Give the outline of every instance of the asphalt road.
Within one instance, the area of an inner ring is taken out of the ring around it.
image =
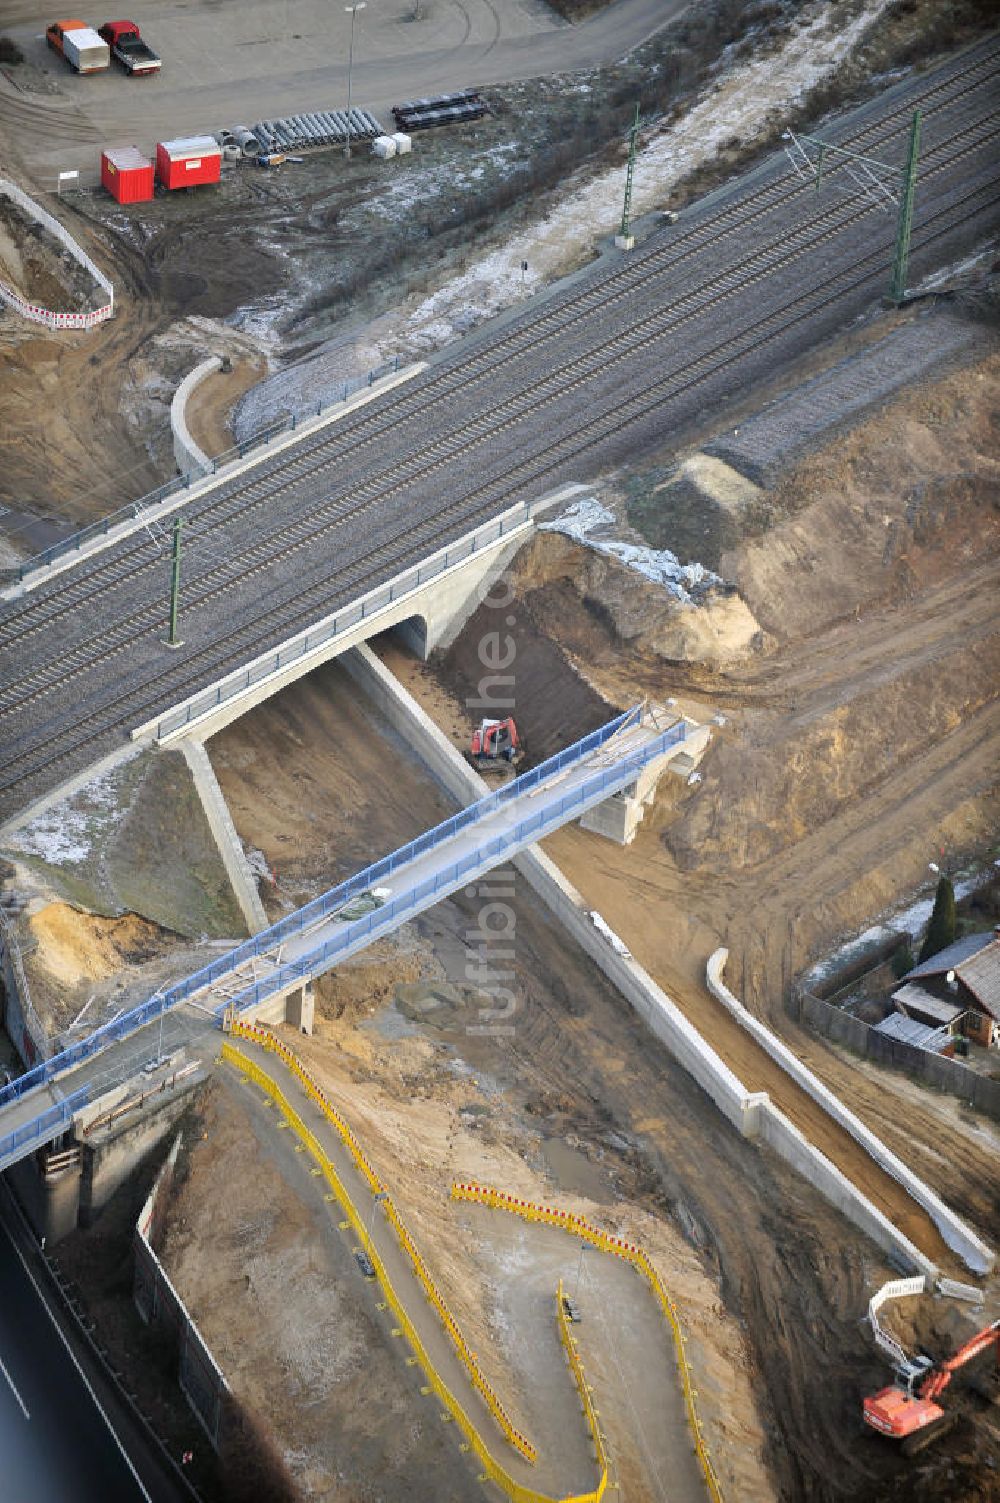
[[[343,5],[321,0],[241,0],[238,6],[213,0],[182,0],[140,8],[136,18],[164,63],[158,78],[127,79],[118,68],[81,78],[46,46],[43,32],[54,16],[50,5],[9,0],[0,8],[3,30],[22,46],[29,68],[0,74],[0,123],[12,136],[18,153],[40,186],[51,186],[59,170],[79,169],[85,181],[97,181],[100,150],[106,145],[137,144],[149,150],[156,140],[346,104],[350,22]],[[416,0],[371,0],[357,17],[352,80],[352,104],[372,110],[391,129],[390,107],[400,101],[475,85],[498,84],[594,66],[621,57],[689,7],[688,0],[619,0],[582,23],[571,26],[540,0],[423,0],[423,20],[412,20]]]
[[[0,1497],[4,1503],[136,1503],[151,1496],[138,1480],[60,1336],[20,1258],[8,1228],[0,1220]]]

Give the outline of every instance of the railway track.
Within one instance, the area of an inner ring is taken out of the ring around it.
[[[76,735],[64,747],[50,741],[41,757],[27,753],[11,756],[0,784],[0,793],[76,755],[81,747],[97,743],[121,721],[121,711],[127,707],[131,724],[153,716],[168,692],[174,701],[201,686],[204,666],[210,662],[218,676],[245,662],[254,642],[233,637],[227,654],[219,658],[217,643],[211,643],[188,659],[183,674],[169,671],[146,686],[146,694],[138,699],[131,688],[107,701],[85,735]],[[384,578],[386,562],[394,573],[425,556],[436,540],[437,519],[411,535],[411,545],[402,551],[384,544],[369,556],[366,570],[352,569],[344,577],[350,580],[346,598],[357,596]],[[753,343],[759,348],[779,337],[790,325],[809,318],[820,302],[835,304],[844,289],[826,287],[822,299],[799,299],[784,324],[778,324],[773,314],[768,333],[760,333],[765,324],[758,324]],[[733,351],[729,340],[715,352],[718,357],[715,365],[703,357],[695,377],[689,364],[684,383],[690,390],[702,384],[721,368],[738,365],[744,348]],[[267,616],[268,625],[280,628],[287,635],[316,619],[316,607],[276,610]],[[589,447],[599,446],[608,433],[625,427],[625,419],[606,417],[598,428],[591,424],[587,442]],[[542,458],[546,470],[557,470],[568,447],[573,445],[575,434],[551,445]],[[858,277],[854,285],[861,285],[879,276],[882,266],[879,252],[866,259],[878,264]],[[991,187],[991,203],[1000,208],[1000,194]],[[938,216],[950,224],[952,203]],[[462,503],[455,503],[449,511],[456,511]]]
[[[565,294],[508,333],[503,341],[504,360],[543,350],[585,320],[600,330],[602,345],[619,331],[609,326],[608,311],[628,303],[662,277],[664,266],[669,266],[673,286],[687,272],[693,280],[679,301],[694,299],[692,311],[718,300],[717,283],[707,290],[696,280],[702,252],[727,228],[738,227],[744,237],[775,209],[796,203],[812,190],[790,174],[768,183],[749,209],[742,203],[724,205],[710,219],[642,252],[596,284]],[[384,415],[369,408],[357,417],[305,442],[294,458],[262,462],[248,482],[220,488],[186,513],[218,527],[246,514],[248,507],[271,505],[301,482],[314,479],[385,440]],[[32,597],[0,621],[0,647],[15,645],[111,586],[149,572],[157,563],[140,541],[122,556],[88,570],[88,578],[64,587],[49,608]],[[942,109],[967,98],[1000,67],[1000,41],[984,46],[983,54],[963,73],[927,82],[899,109],[858,129],[831,132],[831,138],[855,150],[873,151],[894,137],[914,107]],[[497,354],[492,348],[467,354],[394,401],[393,425],[396,432],[426,422],[443,399],[460,394],[466,402],[475,385],[488,385],[497,365]],[[821,224],[832,234],[843,224],[842,201],[834,200],[809,222],[813,229]],[[732,278],[746,277],[756,261],[751,255],[733,266]],[[461,436],[439,442],[461,447]],[[836,182],[836,167],[828,169],[827,180]],[[824,236],[812,236],[813,245],[821,244]],[[755,273],[757,278],[767,274],[766,266]],[[809,235],[810,225],[796,231]]]
[[[780,176],[764,182],[749,208],[736,198],[674,238],[665,237],[614,271],[552,299],[494,343],[471,350],[444,365],[392,407],[393,435],[438,421],[438,429],[365,474],[374,444],[387,442],[383,416],[370,408],[328,432],[314,435],[289,461],[265,460],[246,484],[223,484],[187,508],[192,533],[213,552],[231,548],[232,556],[197,567],[185,594],[186,620],[203,622],[182,662],[148,656],[164,614],[164,601],[134,598],[163,566],[142,533],[0,615],[0,647],[7,653],[37,638],[43,645],[112,600],[123,608],[93,642],[71,641],[0,689],[0,737],[7,749],[0,781],[0,807],[8,808],[41,782],[53,783],[116,736],[390,576],[548,479],[597,450],[603,455],[669,406],[761,359],[764,351],[884,278],[887,252],[881,243],[852,258],[843,251],[873,213],[871,207],[836,199],[797,221],[806,185]],[[992,164],[997,130],[981,96],[1000,66],[999,43],[976,54],[969,72],[929,81],[894,110],[841,135],[857,149],[897,137],[915,103],[954,113],[948,133],[927,150],[921,182],[922,216],[914,238],[916,253],[948,238],[963,219],[997,213],[1000,195],[990,166],[960,182],[963,165],[985,153]],[[454,487],[454,499],[401,521],[408,498],[436,484],[446,491],[456,466],[474,470],[478,451],[512,439],[502,473]],[[239,591],[238,609],[254,586],[302,561],[291,598],[282,598],[280,582],[244,619],[220,620],[220,607]],[[802,293],[788,282],[798,261],[830,248],[834,267]],[[454,435],[440,430],[441,405],[460,395],[467,408],[483,400]],[[640,356],[658,373],[632,391],[619,382],[613,402],[607,393]],[[519,386],[495,394],[498,350],[508,367],[529,365]],[[586,337],[553,372],[551,350],[574,329]],[[75,685],[90,680],[85,725],[74,723]],[[518,449],[519,430],[541,415],[549,431]],[[726,253],[713,279],[704,275],[705,256],[719,243]],[[770,231],[749,254],[745,247],[747,225]],[[347,537],[361,517],[367,524],[363,548]],[[265,519],[273,524],[255,540],[246,531]],[[659,288],[671,298],[664,308],[649,298]],[[755,296],[742,322],[733,311]],[[335,579],[329,568],[342,543]],[[579,401],[596,392],[603,402]]]
[[[786,266],[807,250],[812,251],[866,213],[860,209],[828,224],[828,215],[821,216],[822,230],[816,235],[816,221],[799,227],[776,256],[765,250],[752,253],[713,286],[711,296],[701,289],[638,321],[620,336],[610,354],[602,343],[494,407],[487,416],[476,418],[448,442],[432,441],[399,473],[379,476],[377,493],[382,496],[412,481],[416,464],[425,478],[460,452],[464,453],[514,427],[529,408],[535,411],[581,388],[596,374],[603,374],[632,359],[665,335],[673,335],[697,318],[709,301],[718,306]],[[281,557],[310,546],[339,526],[353,504],[366,498],[354,492],[301,518],[244,551],[237,560],[228,560],[200,574],[186,595],[186,608],[192,611],[230,591]],[[162,604],[151,604],[121,620],[103,639],[99,650],[89,643],[78,647],[0,693],[0,719],[10,712],[22,712],[80,667],[93,666],[130,647],[136,634],[156,626],[162,617]],[[988,121],[971,125],[932,153],[924,179],[924,189],[934,179],[948,175],[968,153],[1000,137],[1000,126]],[[676,384],[659,381],[651,389],[675,395]],[[756,344],[768,322],[755,319],[753,327]],[[866,267],[879,262],[880,250],[864,258]],[[77,600],[59,607],[60,615],[78,608]],[[582,437],[577,428],[568,441]]]

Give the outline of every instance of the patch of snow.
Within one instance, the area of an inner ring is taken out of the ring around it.
[[[917,936],[929,921],[935,898],[931,895],[911,902],[903,908],[883,914],[877,922],[843,944],[830,955],[813,965],[803,976],[803,984],[808,988],[827,979],[895,937],[905,934]],[[954,882],[955,900],[961,900],[981,886],[984,879],[981,873]]]
[[[708,83],[697,103],[680,120],[659,130],[637,155],[633,191],[633,212],[637,216],[661,207],[672,188],[737,137],[742,143],[755,140],[768,128],[776,113],[793,106],[837,69],[892,1],[868,0],[852,18],[844,21],[837,7],[817,3],[776,51],[731,65]],[[623,173],[617,166],[568,191],[545,217],[534,222],[499,248],[477,258],[468,268],[415,306],[401,327],[391,318],[384,320],[372,363],[379,364],[396,353],[421,352],[444,345],[460,333],[456,316],[473,310],[478,323],[519,302],[525,294],[563,275],[598,234],[612,231],[620,220]]]
[[[987,270],[996,253],[995,245],[983,245],[960,261],[928,275],[920,281],[911,292],[918,294],[924,294],[946,286],[961,276],[978,269]]]
[[[683,565],[669,549],[659,550],[608,537],[595,536],[598,530],[613,524],[615,520],[611,512],[594,498],[584,498],[573,503],[553,521],[539,524],[539,530],[563,533],[583,545],[617,560],[655,583],[663,586],[676,598],[688,604],[693,603],[692,591],[702,594],[711,586],[723,584],[722,579],[698,562]]]
[[[121,817],[116,780],[122,764],[118,763],[114,768],[92,780],[67,798],[50,806],[12,835],[8,843],[9,848],[22,855],[34,856],[53,866],[62,867],[78,866],[86,861],[95,845],[102,841]],[[142,750],[137,748],[123,760],[130,761]]]

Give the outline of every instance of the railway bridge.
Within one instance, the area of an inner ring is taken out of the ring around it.
[[[886,289],[895,231],[894,214],[858,189],[842,158],[832,159],[821,193],[795,176],[781,152],[654,233],[628,258],[599,264],[442,355],[414,379],[196,489],[184,500],[185,547],[180,648],[165,646],[170,560],[142,526],[52,577],[27,572],[0,603],[0,819],[6,819],[127,743],[130,737],[206,733],[248,698],[232,691],[242,676],[263,695],[315,662],[313,633],[334,632],[321,646],[336,650],[353,615],[354,640],[379,628],[366,603],[379,598],[401,612],[396,585],[467,546],[469,540],[518,516],[527,522],[534,502],[553,490],[696,433],[700,422],[875,307]],[[996,99],[1000,40],[994,36],[937,69],[902,82],[823,129],[825,139],[853,151],[902,163],[912,109],[920,107],[925,125],[911,248],[911,271],[917,277],[992,234],[1000,223]],[[424,646],[434,628],[415,600],[402,619],[425,624]],[[494,535],[495,558],[508,546]]]

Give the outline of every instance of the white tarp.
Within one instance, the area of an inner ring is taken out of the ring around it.
[[[593,498],[587,497],[573,503],[555,520],[539,524],[540,529],[560,532],[595,551],[614,558],[654,582],[663,586],[678,599],[692,604],[695,595],[702,595],[713,586],[722,584],[723,580],[700,563],[682,564],[670,550],[659,550],[609,537],[593,536],[596,530],[614,525],[615,519],[609,509]]]

